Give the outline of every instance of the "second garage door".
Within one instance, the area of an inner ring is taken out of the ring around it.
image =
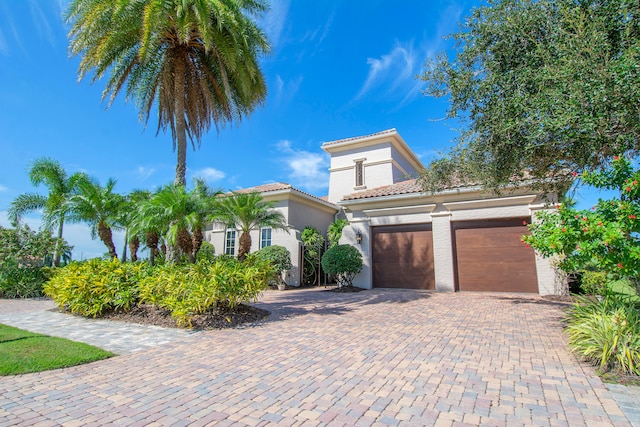
[[[431,224],[418,224],[414,225],[372,227],[372,249],[373,287],[409,288],[416,289],[435,289],[435,280],[433,264],[433,248]]]
[[[538,293],[538,288],[534,251],[523,244],[520,239],[521,235],[528,233],[528,227],[522,223],[529,223],[529,218],[522,218],[515,220],[503,220],[460,222],[453,225],[455,244],[457,285],[459,290],[464,291],[525,292]]]

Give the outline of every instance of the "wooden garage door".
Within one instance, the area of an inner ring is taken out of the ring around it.
[[[528,217],[515,220],[495,220],[489,221],[459,222],[453,224],[455,244],[457,280],[458,290],[465,291],[529,292],[534,293],[538,292],[534,250],[526,247],[520,240],[521,234],[528,234],[528,227],[523,225],[523,221],[530,222]]]
[[[420,224],[416,225],[390,226],[372,227],[372,249],[373,287],[426,289],[435,289],[435,279],[433,265],[433,249],[431,224]]]

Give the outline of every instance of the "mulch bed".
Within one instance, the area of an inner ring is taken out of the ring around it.
[[[232,328],[247,324],[251,324],[262,321],[270,314],[269,311],[251,306],[241,304],[234,309],[234,311],[222,306],[192,318],[192,328],[197,330],[208,329],[219,329]],[[176,321],[172,319],[169,311],[152,305],[140,305],[133,308],[128,312],[121,311],[105,313],[101,318],[106,319],[148,325],[152,325],[164,327],[178,328]]]

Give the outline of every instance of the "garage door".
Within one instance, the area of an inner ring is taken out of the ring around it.
[[[425,289],[435,289],[435,279],[433,265],[433,248],[431,224],[421,224],[417,225],[372,227],[372,247],[373,287]]]
[[[460,291],[532,292],[537,294],[538,290],[534,251],[521,243],[520,238],[521,234],[528,234],[528,228],[523,222],[529,223],[529,217],[515,220],[500,220],[453,223],[455,243],[457,286]]]

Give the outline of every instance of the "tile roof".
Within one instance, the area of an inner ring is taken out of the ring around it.
[[[333,141],[326,142],[322,144],[324,146],[333,145],[346,142],[359,140],[368,138],[381,135],[396,133],[396,129],[392,127],[392,129],[385,130],[368,135],[352,137]]]
[[[247,188],[233,191],[239,193],[251,193],[255,192],[264,193],[285,190],[289,189],[326,203],[334,204],[328,201],[328,196],[319,197],[303,191],[294,187],[290,184],[279,182],[275,182]]]
[[[378,197],[415,193],[419,193],[423,192],[421,185],[414,178],[409,180],[403,181],[390,185],[370,189],[350,194],[343,197],[342,200],[353,200]]]

